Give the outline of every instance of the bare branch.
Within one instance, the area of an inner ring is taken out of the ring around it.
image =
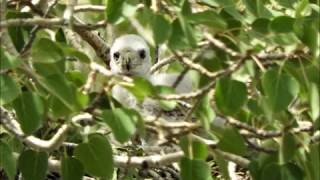
[[[71,126],[66,124],[62,125],[53,137],[49,140],[43,140],[31,135],[30,136],[26,136],[23,132],[20,127],[20,124],[15,119],[9,111],[2,107],[0,107],[1,123],[7,131],[8,131],[13,134],[28,145],[29,146],[33,148],[45,151],[50,152],[58,148],[63,142],[66,138],[68,132],[71,128]],[[74,116],[71,121],[77,122],[83,119],[87,119],[89,115],[85,115],[81,114],[82,115]]]
[[[314,134],[311,138],[311,143],[319,143],[320,141],[320,131],[316,132],[318,133],[314,133]]]
[[[150,72],[152,74],[154,73],[164,66],[174,61],[174,56],[171,56],[167,57],[163,59],[160,61],[159,61],[151,67]]]
[[[47,141],[39,139],[39,138],[32,136],[25,136],[22,130],[21,129],[19,124],[10,113],[2,107],[0,107],[1,113],[1,121],[5,129],[12,133],[31,147],[37,149],[50,152],[51,151],[57,148],[61,145],[65,138],[67,131],[71,128],[67,125],[63,125],[51,139]]]
[[[279,137],[284,133],[281,131],[269,131],[253,128],[255,127],[250,126],[247,124],[237,120],[231,117],[227,117],[226,119],[229,124],[238,128],[246,131],[240,131],[241,134],[249,138],[250,137],[254,137],[263,139],[270,138]],[[312,131],[313,130],[313,126],[312,124],[308,124],[308,125],[299,126],[298,128],[293,128],[292,131],[293,133],[308,132]],[[251,133],[248,133],[249,132]]]
[[[90,68],[93,70],[98,72],[107,77],[115,77],[121,79],[121,80],[126,82],[131,83],[133,82],[132,78],[125,76],[112,73],[111,71],[96,63],[93,62],[90,64]]]
[[[169,100],[178,100],[195,98],[210,91],[215,84],[217,78],[221,76],[225,76],[230,74],[240,68],[241,66],[244,62],[244,58],[242,59],[241,59],[236,63],[230,66],[229,67],[229,68],[212,73],[212,80],[205,86],[200,89],[197,90],[189,93],[177,94],[171,94],[159,96],[160,99]]]
[[[37,25],[31,30],[28,42],[26,43],[25,44],[22,49],[20,53],[22,56],[32,47],[32,43],[33,43],[36,37],[36,33],[37,33],[39,29],[40,31],[40,27],[41,26]],[[52,9],[56,4],[58,2],[57,0],[53,0],[46,10],[45,11],[44,15],[42,16],[45,18],[46,18]]]
[[[86,5],[78,5],[74,7],[74,12],[78,13],[79,12],[86,12],[90,11],[97,12],[104,12],[106,8],[105,6],[99,5],[93,5],[90,4]]]
[[[249,160],[240,156],[230,153],[222,151],[218,149],[214,149],[216,150],[213,150],[213,152],[221,156],[227,160],[231,161],[241,166],[242,167],[247,168],[249,166],[250,162]]]
[[[5,28],[13,26],[32,26],[36,25],[43,26],[58,26],[65,25],[67,24],[65,20],[60,18],[42,18],[36,17],[34,18],[27,18],[13,19],[5,20],[0,22],[0,28]]]
[[[236,56],[240,56],[239,53],[229,48],[221,41],[215,38],[210,34],[206,32],[204,32],[204,36],[208,39],[210,43],[214,45],[216,47],[224,51],[230,55],[235,57]]]
[[[107,68],[108,66],[109,68],[109,63],[110,59],[109,54],[110,49],[108,45],[105,43],[103,39],[102,39],[96,34],[87,30],[78,28],[74,28],[74,32],[75,31],[80,35],[82,39],[89,43],[91,46],[95,51],[99,58],[100,57],[105,63]]]
[[[69,0],[66,2],[68,2],[66,10],[64,12],[63,17],[68,23],[70,27],[72,27],[73,21],[74,6],[78,5],[77,4],[77,0]]]

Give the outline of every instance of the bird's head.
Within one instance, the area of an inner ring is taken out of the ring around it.
[[[111,48],[110,53],[111,60],[110,63],[111,71],[116,74],[121,74],[131,76],[141,76],[146,77],[149,72],[151,65],[150,51],[148,45],[142,37],[135,35],[123,35],[115,40]]]

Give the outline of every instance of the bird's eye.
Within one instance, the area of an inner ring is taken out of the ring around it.
[[[116,60],[118,60],[120,56],[120,53],[119,52],[115,52],[113,55],[113,58]]]
[[[145,50],[140,50],[139,53],[140,58],[143,59],[146,57],[146,53]]]

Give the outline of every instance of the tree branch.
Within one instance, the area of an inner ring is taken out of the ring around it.
[[[13,134],[28,145],[29,146],[35,149],[38,149],[44,151],[50,152],[56,149],[63,143],[66,138],[68,132],[71,128],[71,125],[65,125],[67,124],[62,125],[53,137],[49,140],[43,140],[31,135],[30,136],[26,136],[23,132],[20,127],[20,124],[15,119],[9,111],[2,107],[0,107],[1,123],[5,129],[9,132]],[[77,122],[83,119],[87,119],[89,115],[85,115],[81,114],[81,115],[74,116],[72,119],[73,122]]]
[[[276,137],[280,137],[283,133],[282,131],[267,131],[259,129],[257,129],[247,124],[237,120],[231,117],[227,117],[226,119],[227,123],[240,129],[246,131],[240,131],[241,134],[249,138],[252,137],[254,137],[262,139],[272,138]],[[313,131],[313,126],[309,124],[310,125],[305,125],[294,128],[292,130],[293,133],[308,132]]]
[[[90,11],[97,12],[104,12],[106,8],[105,6],[99,5],[93,5],[90,4],[86,5],[78,5],[74,7],[74,11],[75,13],[82,12],[86,12]]]

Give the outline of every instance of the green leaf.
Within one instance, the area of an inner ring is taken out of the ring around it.
[[[216,0],[216,1],[221,7],[225,11],[235,19],[241,21],[243,20],[243,18],[241,14],[237,11],[236,7],[236,3],[232,0]]]
[[[246,5],[246,10],[247,10],[253,14],[254,15],[258,17],[266,17],[270,16],[270,12],[268,10],[265,6],[266,2],[266,0],[244,0],[244,4]]]
[[[103,111],[102,116],[104,120],[109,126],[112,130],[113,134],[117,140],[118,141],[122,143],[123,143],[129,140],[131,136],[135,133],[136,129],[135,125],[141,118],[139,114],[133,110],[121,108],[115,108],[117,109]]]
[[[180,165],[181,171],[180,173],[181,179],[186,180],[212,180],[211,173],[209,168],[206,162],[202,160],[196,160],[198,159],[192,160],[185,157],[180,160]]]
[[[262,34],[266,34],[269,33],[270,30],[269,29],[270,20],[265,18],[259,18],[255,20],[252,24],[252,26],[253,30]]]
[[[114,22],[118,21],[122,14],[122,11],[124,0],[106,0],[106,10],[105,12],[107,20],[110,23],[116,23]]]
[[[177,102],[173,100],[159,100],[159,104],[162,109],[166,111],[170,111],[176,108],[177,104]],[[158,95],[162,95],[171,94],[175,92],[176,91],[172,88],[167,86],[156,86],[155,89]]]
[[[262,173],[261,175],[261,179],[264,180],[274,179],[281,180],[302,180],[304,175],[303,171],[296,165],[291,163],[289,163],[282,165],[271,163],[264,168]]]
[[[139,7],[137,5],[137,1],[135,0],[131,0],[127,1],[123,4],[122,15],[126,17],[134,16],[136,12],[136,11]]]
[[[277,0],[277,4],[278,3],[282,6],[286,8],[293,8],[297,1],[298,0]]]
[[[56,31],[55,36],[56,43],[57,42],[63,43],[67,44],[67,40],[65,36],[64,32],[62,28],[60,28]]]
[[[247,99],[247,89],[245,84],[239,81],[234,80],[227,78],[221,78],[223,79],[219,79],[216,85],[215,90],[215,98],[217,106],[221,112],[226,113],[224,114],[232,115],[237,113],[245,103]]]
[[[11,39],[14,45],[18,52],[20,52],[25,44],[25,38],[24,34],[25,32],[28,33],[31,29],[30,27],[16,26],[11,26],[13,27],[8,27],[8,32]],[[32,14],[30,13],[11,10],[8,9],[6,16],[7,19],[27,18],[32,18]]]
[[[310,152],[307,157],[307,161],[306,161],[311,172],[311,179],[319,180],[320,178],[319,170],[320,168],[320,148],[319,144],[315,143],[310,146]]]
[[[242,156],[245,155],[246,151],[246,147],[245,142],[243,138],[237,130],[230,128],[226,128],[223,132],[222,137],[219,141],[217,147],[222,150],[228,152]]]
[[[16,171],[16,161],[13,155],[13,153],[10,147],[5,143],[1,141],[0,142],[0,167],[3,168],[6,174],[9,178],[9,180],[13,180],[15,179]]]
[[[16,99],[13,103],[13,106],[16,112],[17,117],[22,129],[24,133],[28,135],[31,134],[41,126],[42,121],[44,117],[44,107],[43,100],[36,94],[32,92],[23,92],[20,97]]]
[[[27,150],[23,152],[22,153],[19,158],[18,163],[19,170],[21,171],[22,175],[25,180],[41,180],[45,179],[48,166],[48,157],[47,153],[43,152],[39,152],[31,150]]]
[[[155,14],[153,18],[152,25],[153,37],[155,41],[156,44],[160,44],[165,42],[170,36],[171,32],[171,27],[170,23],[165,17],[160,14]]]
[[[21,92],[20,93],[20,89],[16,82],[13,79],[13,78],[5,74],[1,74],[0,77],[0,104],[1,106],[10,102],[17,98]]]
[[[214,156],[214,160],[215,160],[219,168],[219,173],[221,173],[222,177],[226,180],[230,180],[229,172],[228,167],[229,162],[222,156],[220,154],[216,153],[214,153],[213,156]]]
[[[253,113],[255,115],[261,115],[263,113],[262,109],[259,104],[257,100],[251,99],[250,98],[247,104],[248,107],[251,113]]]
[[[64,56],[63,52],[56,43],[49,39],[45,38],[42,38],[40,39],[34,43],[31,53],[33,62],[49,63],[53,63],[61,60],[65,57]]]
[[[134,86],[133,87],[129,86],[124,87],[129,90],[137,99],[139,102],[143,101],[145,97],[149,97],[154,93],[154,89],[152,85],[149,81],[144,78],[140,77],[135,77],[133,82]]]
[[[210,104],[210,101],[208,96],[206,96],[201,99],[199,104],[195,111],[195,115],[201,122],[203,127],[207,130],[211,129],[210,128],[210,125],[214,118],[215,118],[215,114]]]
[[[286,164],[281,166],[282,179],[287,180],[303,180],[304,178],[304,173],[302,169],[296,164],[292,163],[288,163]]]
[[[89,142],[85,143],[82,143],[77,146],[74,152],[75,157],[80,160],[84,167],[87,172],[91,175],[100,177],[108,179],[111,179],[113,172],[114,165],[113,164],[112,148],[106,138],[99,134],[90,134],[88,137]]]
[[[79,87],[83,86],[86,82],[86,77],[84,73],[78,70],[74,70],[76,71],[69,71],[66,73],[66,77],[67,77],[69,81],[71,81],[78,87]]]
[[[216,7],[220,5],[215,1],[217,0],[201,0],[201,2],[209,6],[211,6]]]
[[[305,19],[301,19],[297,20],[294,26],[294,28],[295,32],[298,37],[304,44],[308,46],[312,53],[315,58],[319,54],[320,42],[319,44],[318,26],[318,22],[311,21],[306,18]]]
[[[267,165],[263,170],[261,174],[261,175],[260,179],[263,180],[267,180],[274,179],[281,180],[281,173],[279,165],[274,163],[270,163],[272,164]]]
[[[208,149],[207,145],[206,145],[199,141],[191,138],[192,137],[186,136],[180,140],[180,145],[182,149],[184,152],[185,156],[191,159],[193,159],[206,160],[206,159],[208,155]]]
[[[172,32],[169,40],[168,45],[171,49],[184,49],[189,47],[187,39],[186,39],[180,23],[178,19],[175,19],[172,23]]]
[[[197,40],[195,34],[195,30],[187,20],[182,14],[178,14],[178,18],[181,26],[182,31],[183,31],[185,37],[183,38],[186,38],[189,46],[193,48],[195,48],[197,44]]]
[[[48,76],[56,74],[59,74],[64,75],[65,69],[66,69],[65,65],[65,61],[61,60],[63,61],[59,61],[52,63],[39,63],[37,62],[33,63],[33,66],[37,74],[41,75],[42,76]]]
[[[291,102],[297,95],[299,91],[299,85],[297,81],[292,77],[278,70],[270,69],[272,70],[268,70],[263,76],[262,79],[262,86],[268,102],[274,112],[278,112],[286,109]]]
[[[209,26],[212,28],[220,30],[223,30],[227,28],[227,24],[221,16],[215,12],[211,10],[207,10],[205,11],[194,13],[188,16],[187,17],[188,20],[193,23],[202,24]]]
[[[320,101],[319,86],[318,86],[314,83],[310,83],[309,101],[311,110],[311,117],[314,122],[319,118],[320,112]]]
[[[1,48],[0,49],[0,70],[10,69],[18,67],[21,63],[22,62],[19,58],[11,56],[11,55],[7,53]]]
[[[280,145],[279,158],[279,160],[280,164],[284,164],[288,162],[293,159],[294,156],[297,150],[298,143],[295,141],[297,141],[294,136],[290,133],[285,133],[282,137]]]
[[[71,47],[64,44],[59,44],[59,46],[63,51],[66,57],[67,56],[71,58],[74,58],[78,60],[83,63],[90,63],[90,58],[83,52],[81,52],[81,51]]]
[[[181,9],[180,11],[183,16],[187,16],[191,14],[192,12],[191,6],[189,1],[187,0],[182,0],[180,1]]]
[[[72,109],[71,111],[62,101],[60,101],[57,97],[54,96],[50,97],[49,101],[49,105],[52,115],[54,118],[58,118],[68,115],[72,113]]]
[[[273,32],[280,33],[286,33],[293,32],[294,23],[294,19],[288,16],[280,16],[273,19],[270,24],[270,27]]]
[[[45,86],[46,90],[50,92],[51,94],[57,98],[68,108],[75,111],[78,110],[79,106],[76,100],[76,90],[66,79],[66,78],[61,75],[57,74],[56,74],[45,77],[40,77],[39,80],[41,84]]]
[[[84,173],[84,168],[80,161],[74,158],[70,157],[65,157],[67,158],[63,158],[61,165],[61,173],[63,180],[82,180]]]

